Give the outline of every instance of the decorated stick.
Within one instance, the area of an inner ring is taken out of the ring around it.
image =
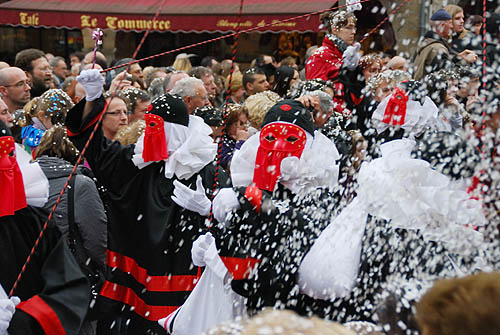
[[[93,55],[92,69],[94,69],[96,60],[96,56],[97,50],[99,45],[102,45],[103,42],[102,41],[103,33],[101,29],[99,28],[97,28],[92,34],[92,38],[95,42],[95,45]]]

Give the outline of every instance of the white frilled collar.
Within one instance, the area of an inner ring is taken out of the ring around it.
[[[200,117],[189,115],[189,127],[178,124],[164,122],[164,126],[168,153],[168,158],[164,160],[165,164],[164,172],[166,177],[170,179],[175,175],[178,179],[188,179],[214,160],[217,152],[217,146],[210,135],[213,131]],[[144,138],[144,133],[137,142],[132,159],[133,163],[140,169],[143,168],[154,162],[144,162],[142,157]]]
[[[482,212],[480,202],[470,198],[461,182],[452,181],[446,176],[432,169],[429,163],[419,159],[414,159],[409,155],[416,142],[408,139],[402,139],[384,143],[381,147],[382,157],[362,164],[358,177],[357,197],[367,206],[369,213],[383,219],[391,220],[393,226],[406,229],[420,229],[426,239],[447,242],[448,248],[460,248],[464,245],[460,241],[470,246],[482,240],[481,234],[468,227],[484,225],[486,221]]]
[[[437,123],[438,112],[438,108],[430,98],[426,97],[423,105],[416,101],[412,100],[408,101],[404,124],[401,127],[407,132],[414,136],[418,136],[428,127],[434,128],[445,131],[447,129],[440,129]],[[384,132],[390,126],[382,121],[384,117],[385,111],[391,96],[388,97],[384,98],[377,107],[372,116],[372,121],[376,129],[378,134]]]
[[[340,157],[337,149],[332,141],[318,131],[315,131],[314,137],[307,133],[307,139],[306,146],[300,158],[294,157],[288,157],[284,159],[281,164],[281,174],[278,181],[297,195],[300,192],[313,190],[320,187],[332,188],[338,183],[339,168],[336,162]],[[231,177],[233,185],[237,187],[250,185],[253,180],[256,158],[259,145],[259,131],[245,142],[241,148],[235,152],[231,164]]]

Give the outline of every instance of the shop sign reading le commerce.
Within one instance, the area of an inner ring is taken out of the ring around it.
[[[237,30],[238,20],[234,15],[209,15],[205,16],[197,15],[160,15],[156,20],[152,20],[152,16],[145,14],[110,14],[73,12],[35,11],[8,9],[1,9],[0,25],[5,24],[13,26],[80,29],[88,28],[93,29],[97,28],[127,31],[142,31],[151,30],[160,32],[165,31],[176,32],[180,31],[187,32],[192,31],[203,32],[228,32]],[[240,23],[240,29],[259,28],[265,28],[258,31],[316,31],[318,26],[314,20],[305,20],[282,22],[288,16],[277,14],[275,15],[250,15],[243,17]]]

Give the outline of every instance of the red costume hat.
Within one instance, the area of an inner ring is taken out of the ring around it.
[[[17,162],[15,148],[15,142],[9,130],[4,123],[0,120],[0,188],[2,191],[2,198],[0,202],[0,217],[9,215],[13,215],[15,211],[19,210],[27,206],[26,197],[24,189],[23,178]]]

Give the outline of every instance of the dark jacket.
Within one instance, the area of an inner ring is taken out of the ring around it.
[[[414,64],[414,79],[419,80],[429,74],[439,70],[448,68],[454,62],[458,62],[457,58],[453,56],[450,46],[447,41],[442,38],[434,32],[429,31],[424,35],[424,39],[420,47],[415,55]]]
[[[254,313],[265,307],[292,309],[302,315],[314,314],[320,317],[342,322],[357,320],[375,322],[376,306],[384,302],[384,293],[387,289],[387,284],[399,280],[404,281],[414,278],[420,278],[422,273],[437,276],[453,269],[446,255],[446,251],[441,244],[423,241],[420,232],[393,228],[390,222],[369,216],[363,237],[359,271],[354,288],[348,296],[331,300],[315,299],[299,292],[297,277],[299,267],[303,259],[321,233],[341,209],[343,205],[339,205],[338,194],[319,190],[305,197],[295,197],[288,191],[280,187],[271,195],[262,191],[261,213],[255,211],[255,202],[250,202],[245,196],[245,188],[237,189],[241,206],[222,237],[217,240],[222,260],[226,256],[243,259],[240,264],[250,263],[254,259],[259,260],[255,271],[251,272],[249,277],[232,281],[233,290],[247,298],[247,308],[250,313]],[[274,207],[270,201],[271,197],[290,200],[284,210]]]
[[[479,56],[482,52],[482,40],[481,36],[477,36],[472,32],[465,29],[460,33],[457,34],[453,33],[451,43],[451,48],[455,53],[459,53],[467,49],[476,52]]]
[[[225,169],[227,170],[228,166],[230,166],[231,161],[234,153],[235,151],[240,149],[241,147],[245,142],[244,140],[237,141],[232,138],[228,135],[224,134],[222,141],[221,156],[221,166]]]

